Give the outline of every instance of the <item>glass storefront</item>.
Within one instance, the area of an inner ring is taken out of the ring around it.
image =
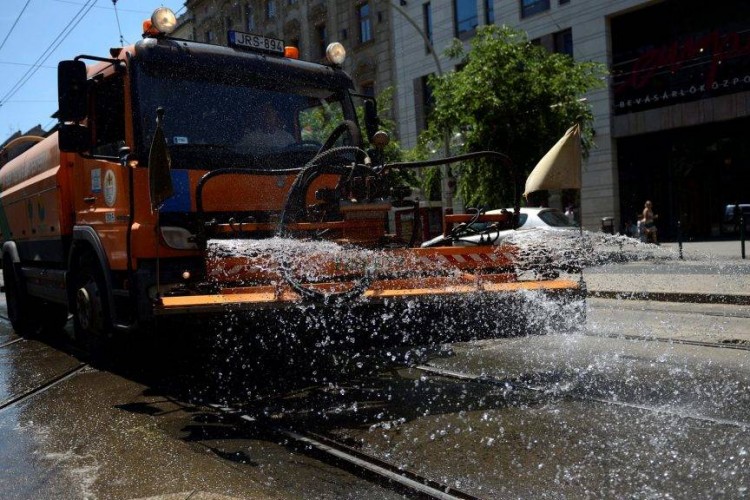
[[[659,214],[658,226],[664,238],[677,238],[677,221],[681,221],[683,238],[712,238],[720,235],[720,225],[727,204],[750,202],[750,118],[734,120],[619,139],[617,145],[618,153],[621,223],[635,222],[646,200],[653,201],[655,213]]]
[[[727,97],[739,93],[750,94],[750,3],[745,0],[727,0],[710,4],[697,0],[668,0],[611,19],[613,113],[616,120],[626,120],[634,127],[649,123],[662,131],[649,133],[636,129],[618,129],[617,150],[621,220],[622,225],[635,222],[646,200],[651,200],[659,217],[658,224],[664,239],[676,239],[679,220],[684,238],[712,238],[720,235],[720,225],[727,204],[750,202],[750,115],[737,104],[746,100]]]

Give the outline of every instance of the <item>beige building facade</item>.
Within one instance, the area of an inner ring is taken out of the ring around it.
[[[413,145],[424,123],[429,96],[426,79],[429,74],[455,70],[456,63],[441,55],[455,37],[469,42],[477,26],[490,23],[511,25],[527,32],[529,37],[552,50],[569,53],[578,61],[595,61],[605,64],[610,72],[606,86],[585,96],[594,110],[595,146],[584,165],[580,212],[585,228],[598,229],[604,217],[613,217],[615,229],[625,233],[633,225],[646,199],[652,199],[659,218],[660,231],[667,237],[716,237],[727,203],[750,203],[750,150],[746,136],[750,128],[750,4],[742,0],[731,0],[710,4],[697,0],[422,0],[401,0],[393,13],[394,49],[399,56],[396,65],[400,137],[406,147]],[[421,36],[416,36],[415,23],[429,36],[439,61],[427,50]]]
[[[393,79],[393,56],[388,1],[376,0],[354,2],[345,0],[328,1],[320,0],[188,0],[186,4],[186,13],[180,18],[181,24],[176,36],[206,42],[226,45],[228,30],[243,31],[283,39],[285,43],[299,48],[301,59],[309,61],[323,61],[327,44],[336,41],[341,42],[347,49],[347,59],[343,68],[354,78],[357,93],[374,94],[390,85]]]

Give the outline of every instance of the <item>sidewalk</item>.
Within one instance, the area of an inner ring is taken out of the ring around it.
[[[746,260],[741,259],[740,241],[718,241],[714,242],[688,242],[683,244],[683,260],[679,259],[678,245],[674,243],[663,244],[661,248],[674,256],[670,259],[651,261],[641,261],[587,268],[584,272],[584,278],[591,297],[632,299],[662,301],[750,305],[750,245],[746,245]]]

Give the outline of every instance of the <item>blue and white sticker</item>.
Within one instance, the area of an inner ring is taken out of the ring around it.
[[[106,213],[105,214],[105,222],[108,223],[115,223],[116,218],[114,212],[108,212]]]
[[[115,175],[112,170],[107,170],[104,177],[104,187],[103,191],[105,204],[109,207],[113,207],[116,201],[117,193],[117,184]]]
[[[100,193],[102,189],[101,178],[101,168],[96,168],[91,170],[91,189],[92,193]]]

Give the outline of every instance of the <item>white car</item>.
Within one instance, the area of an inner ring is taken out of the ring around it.
[[[446,245],[459,246],[489,244],[499,245],[510,236],[520,234],[527,231],[544,231],[548,230],[559,231],[579,230],[579,226],[569,220],[562,211],[554,208],[524,208],[520,209],[519,227],[517,229],[493,230],[491,223],[480,222],[455,227],[452,235],[446,237],[442,235],[422,243],[421,247],[426,247]],[[512,213],[514,208],[491,210],[484,213],[489,215],[501,213],[505,211]]]

